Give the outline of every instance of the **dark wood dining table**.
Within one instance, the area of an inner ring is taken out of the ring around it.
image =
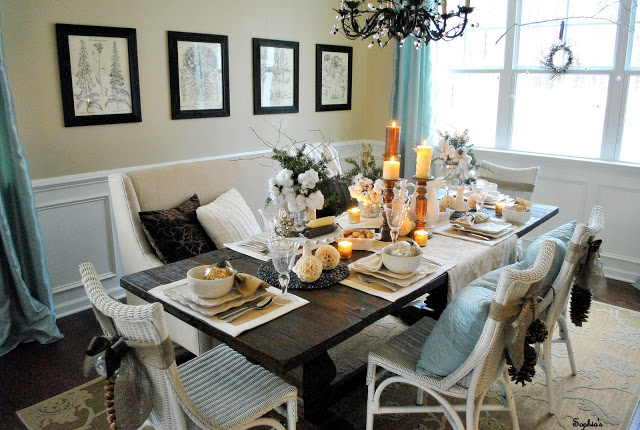
[[[330,348],[351,337],[378,320],[390,314],[397,314],[405,305],[430,292],[429,307],[434,308],[437,314],[446,306],[447,276],[446,272],[420,288],[394,302],[356,290],[341,284],[335,284],[326,289],[306,291],[296,290],[291,292],[309,301],[308,304],[267,323],[234,337],[181,310],[167,302],[163,302],[165,311],[235,349],[252,361],[260,364],[297,386],[302,399],[305,419],[322,418],[335,397],[338,388],[330,385],[336,374],[336,369],[327,352]],[[256,276],[258,267],[264,262],[229,249],[221,249],[174,263],[125,276],[121,280],[121,287],[149,302],[161,301],[148,292],[153,288],[183,279],[187,270],[198,265],[209,264],[222,259],[231,259],[235,270]],[[519,227],[516,234],[520,237],[548,220],[559,212],[558,207],[536,204],[532,207],[532,217],[526,224]],[[354,251],[351,262],[363,257],[369,252]]]

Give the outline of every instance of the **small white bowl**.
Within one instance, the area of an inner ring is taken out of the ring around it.
[[[529,220],[531,216],[531,211],[518,212],[514,210],[509,207],[504,207],[502,211],[502,215],[505,220],[512,223],[523,224]]]
[[[393,245],[389,245],[385,247],[381,251],[383,265],[392,272],[400,274],[408,274],[414,272],[421,265],[422,257],[422,250],[418,255],[409,257],[405,256],[396,256],[389,254]]]
[[[454,210],[449,208],[445,208],[445,211],[439,212],[438,218],[437,221],[438,222],[448,221],[449,220],[451,215],[454,211]]]
[[[218,298],[228,293],[232,288],[234,284],[235,272],[225,278],[206,280],[204,278],[204,273],[208,266],[208,265],[193,267],[187,273],[188,284],[193,292],[200,297],[205,298]]]

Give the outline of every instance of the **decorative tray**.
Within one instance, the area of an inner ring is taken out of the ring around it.
[[[302,282],[294,272],[290,270],[290,280],[288,288],[294,290],[317,290],[327,288],[341,281],[349,276],[350,270],[345,263],[339,263],[337,267],[331,270],[327,270],[323,271],[319,279],[311,283]],[[257,273],[258,277],[276,288],[280,288],[280,284],[278,278],[278,273],[275,269],[271,260],[259,265]]]

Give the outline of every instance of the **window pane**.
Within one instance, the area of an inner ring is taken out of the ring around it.
[[[445,64],[448,69],[502,67],[504,60],[504,37],[497,45],[496,42],[506,30],[507,0],[492,0],[489,2],[485,1],[469,15],[469,23],[463,35],[451,41],[441,41],[434,43],[435,49],[435,64]],[[478,23],[479,26],[471,27],[471,23]]]
[[[616,27],[618,2],[612,2],[608,0],[523,0],[523,8],[520,31],[520,42],[518,52],[518,66],[523,67],[541,67],[540,60],[546,55],[553,44],[559,41],[562,18],[566,18],[563,39],[571,47],[576,60],[574,64],[580,68],[591,67],[613,67],[616,36]],[[527,24],[533,22],[541,22],[538,24]],[[576,18],[578,17],[594,17],[592,18]]]
[[[601,145],[608,84],[608,76],[600,75],[566,75],[560,79],[550,80],[547,74],[531,74],[517,75],[512,149],[523,151],[591,158],[599,158]]]
[[[632,43],[632,54],[630,63],[631,67],[640,67],[640,10],[636,10],[636,19],[635,26],[634,35]]]
[[[622,144],[620,156],[620,160],[629,162],[640,163],[640,124],[637,120],[640,116],[640,76],[630,76],[629,88],[626,111],[624,128]]]
[[[495,147],[495,131],[497,116],[499,85],[499,75],[495,73],[481,73],[476,74],[464,73],[450,73],[437,76],[438,85],[435,95],[435,106],[434,110],[436,130],[456,130],[461,133],[464,129],[468,129],[471,138],[469,142],[478,147]]]

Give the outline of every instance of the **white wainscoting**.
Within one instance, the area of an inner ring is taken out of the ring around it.
[[[116,233],[111,212],[107,176],[114,171],[104,171],[85,174],[32,181],[43,239],[46,259],[53,289],[56,314],[60,317],[86,309],[90,306],[80,280],[78,265],[86,260],[94,264],[107,290],[116,297],[124,297],[124,292],[119,286],[120,265]],[[477,149],[478,158],[513,167],[542,166],[534,201],[560,206],[560,214],[528,236],[527,240],[570,220],[586,220],[593,205],[600,204],[605,208],[606,227],[602,235],[604,242],[602,254],[605,262],[605,273],[612,278],[633,283],[640,275],[640,242],[638,238],[639,229],[630,222],[640,211],[640,168],[632,166],[555,158]],[[342,159],[356,155],[361,142],[372,144],[377,155],[383,153],[384,143],[378,141],[334,142]],[[229,154],[219,158],[232,158],[242,154]],[[255,154],[268,152],[259,150]]]

